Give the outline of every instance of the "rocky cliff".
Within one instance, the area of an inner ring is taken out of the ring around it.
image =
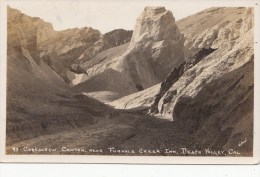
[[[108,91],[113,92],[115,96],[114,99],[139,91],[143,90],[156,84],[162,81],[171,70],[173,68],[177,67],[184,62],[184,45],[183,47],[184,40],[183,36],[179,31],[171,12],[162,7],[146,7],[141,15],[137,19],[135,27],[131,41],[127,49],[123,55],[114,57],[106,57],[100,62],[87,69],[88,77],[84,83],[79,84],[76,88],[78,91],[87,92]]]
[[[39,136],[76,128],[77,127],[91,124],[95,118],[100,118],[105,117],[111,109],[95,100],[84,97],[84,99],[77,97],[76,93],[69,91],[68,86],[48,61],[41,57],[41,50],[42,44],[56,37],[56,33],[53,29],[51,24],[47,23],[40,19],[27,16],[19,11],[8,7],[7,36],[7,110],[6,133],[7,131],[6,141],[7,145],[15,142],[33,138]],[[84,105],[85,109],[83,111],[81,106]]]
[[[99,31],[94,29],[90,27],[86,27],[82,28],[77,28],[60,31],[56,31],[54,35],[48,40],[40,43],[39,49],[41,53],[41,57],[68,83],[72,83],[73,85],[73,80],[77,79],[78,74],[83,74],[87,75],[86,68],[81,67],[81,63],[92,60],[96,54],[113,47],[129,42],[132,32],[123,30],[115,30],[111,32],[107,33],[103,35]],[[110,39],[113,37],[114,41]]]
[[[243,15],[245,11],[244,7],[233,8],[231,7],[218,7],[220,8],[213,7],[215,8],[210,8],[188,17],[178,21],[177,24],[181,31],[185,37],[185,53],[186,57],[190,57],[195,53],[202,48],[212,48],[216,49],[224,45],[231,48],[235,40],[239,38],[240,34],[240,30],[242,23]]]
[[[181,147],[189,147],[191,142],[197,148],[227,149],[231,148],[241,151],[245,155],[252,155],[253,141],[254,56],[254,13],[253,8],[211,8],[176,22],[171,12],[162,7],[146,7],[142,13],[137,19],[134,31],[116,30],[103,35],[97,30],[90,28],[78,28],[59,31],[55,31],[50,23],[45,22],[38,18],[30,17],[16,10],[8,8],[8,32],[7,41],[8,45],[7,58],[8,62],[7,83],[7,145],[19,142],[36,146],[52,142],[54,146],[58,144],[66,144],[71,145],[73,139],[73,145],[78,144],[99,145],[104,148],[108,145],[119,146],[128,148],[140,146],[157,148],[163,146],[172,148],[173,142]],[[104,101],[114,107],[114,109],[96,100]],[[242,147],[237,144],[242,141],[247,141]],[[132,109],[125,111],[115,109]],[[72,88],[68,85],[77,85]]]
[[[66,82],[70,82],[69,78],[67,75],[69,71],[77,73],[85,73],[85,70],[80,71],[80,68],[75,67],[73,64],[78,60],[82,53],[91,48],[99,41],[101,37],[101,33],[97,30],[90,28],[85,27],[80,29],[77,28],[60,31],[56,31],[54,36],[48,40],[40,44],[39,49],[41,53],[41,58],[47,62]],[[88,55],[93,55],[96,53],[92,53]]]
[[[134,29],[133,36],[130,43],[129,49],[131,49],[135,52],[147,52],[152,64],[153,71],[156,77],[161,81],[169,73],[172,68],[176,68],[184,62],[184,46],[183,48],[184,40],[184,36],[180,33],[176,24],[172,12],[167,10],[163,7],[146,7],[143,12],[138,18]]]
[[[157,113],[157,107],[159,114],[166,118],[181,122],[184,128],[192,132],[196,132],[199,136],[203,136],[202,141],[205,146],[217,148],[224,148],[231,147],[236,142],[245,137],[249,141],[247,145],[243,147],[237,147],[244,150],[248,150],[252,148],[253,114],[253,91],[254,85],[253,80],[253,61],[254,57],[253,42],[253,10],[250,8],[244,11],[245,15],[243,19],[228,23],[227,26],[223,26],[217,30],[216,37],[212,42],[210,46],[200,46],[203,47],[214,47],[216,43],[220,44],[215,50],[207,56],[198,56],[197,54],[189,59],[186,63],[190,62],[190,59],[200,58],[198,63],[196,62],[186,69],[173,70],[162,84],[160,91],[155,98],[155,102],[152,106],[151,112]],[[229,29],[233,29],[227,34],[227,38],[223,36],[223,30]],[[234,39],[232,33],[234,30],[238,33]]]
[[[185,36],[185,51],[186,57],[185,62],[178,67],[172,69],[163,82],[143,91],[129,95],[109,103],[119,109],[145,109],[149,108],[149,112],[157,117],[173,120],[176,123],[180,124],[183,129],[197,135],[203,147],[221,148],[226,149],[234,147],[238,150],[246,151],[250,155],[252,147],[253,121],[253,102],[254,74],[253,25],[253,8],[211,8],[176,22]],[[238,146],[238,142],[247,139],[247,144],[242,147]],[[213,37],[208,37],[215,31]]]
[[[55,31],[50,23],[48,23],[37,17],[30,17],[24,14],[17,10],[8,7],[9,19],[8,17],[9,24],[16,24],[16,30],[25,29],[34,34],[34,30],[36,34],[34,38],[35,43],[30,44],[34,48],[31,52],[35,61],[36,59],[38,63],[41,59],[42,60],[67,83],[73,84],[73,80],[77,79],[79,74],[87,74],[86,70],[80,66],[80,64],[93,59],[94,56],[98,53],[108,49],[119,45],[124,44],[130,41],[132,35],[132,31],[128,31],[121,29],[115,30],[107,33],[103,35],[99,31],[94,29],[90,27],[76,28],[59,31]],[[24,35],[28,35],[28,37],[34,37],[28,33],[23,33]],[[15,41],[10,41],[14,45]],[[11,36],[12,31],[10,31]],[[12,40],[15,38],[10,38]]]
[[[8,7],[8,15],[7,28],[8,32],[7,39],[8,52],[7,50],[8,57],[13,58],[13,59],[8,60],[8,67],[14,67],[14,69],[9,69],[7,74],[10,74],[10,78],[14,80],[18,83],[26,80],[27,79],[20,76],[26,73],[33,73],[32,78],[37,78],[41,81],[37,81],[40,85],[43,79],[45,83],[51,83],[55,82],[59,85],[64,85],[60,76],[54,71],[41,59],[39,50],[38,50],[40,43],[53,36],[53,33],[48,31],[53,31],[52,25],[38,18],[33,18],[23,14],[19,11]],[[17,79],[14,75],[18,75]],[[16,70],[15,67],[19,67]]]

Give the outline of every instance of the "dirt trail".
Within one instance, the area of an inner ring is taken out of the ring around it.
[[[200,148],[194,137],[190,134],[185,133],[173,122],[161,119],[151,117],[141,112],[121,111],[111,112],[109,117],[91,125],[56,133],[49,135],[45,135],[13,144],[11,146],[7,146],[6,150],[8,154],[86,154],[84,155],[91,154],[92,155],[97,154],[120,155],[132,155],[123,151],[124,152],[115,153],[111,153],[108,148],[113,148],[121,150],[135,150],[137,153],[139,149],[157,149],[189,147],[192,148]],[[32,152],[27,150],[35,148],[42,149],[46,148],[55,149],[57,150],[53,152]],[[19,152],[14,152],[14,147],[19,148]],[[161,152],[156,155],[166,155]],[[145,155],[143,154],[135,153],[134,155]],[[96,150],[98,152],[93,152],[92,150]],[[154,155],[148,153],[147,155]]]

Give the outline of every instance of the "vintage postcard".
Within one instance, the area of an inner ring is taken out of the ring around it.
[[[1,0],[1,7],[1,128],[1,162],[115,163],[178,164],[259,164],[259,100],[257,92],[259,88],[259,1],[201,1],[133,0],[97,0],[39,1],[25,0]]]

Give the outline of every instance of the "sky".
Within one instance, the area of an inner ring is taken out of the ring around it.
[[[145,6],[164,6],[167,10],[171,10],[176,20],[178,20],[198,12],[207,8],[211,8],[212,4],[206,3],[201,3],[197,2],[193,3],[191,1],[184,3],[182,1],[174,0],[176,1],[164,0],[94,0],[80,0],[73,0],[65,1],[57,0],[53,1],[43,0],[24,0],[22,1],[9,1],[8,4],[13,8],[15,8],[30,16],[39,17],[48,22],[52,23],[55,30],[61,30],[70,28],[81,27],[91,27],[99,30],[103,33],[109,32],[109,31],[120,28],[128,30],[133,30],[136,20],[143,10]]]

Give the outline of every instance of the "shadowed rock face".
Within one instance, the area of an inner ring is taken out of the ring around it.
[[[191,50],[185,62],[178,67],[173,69],[162,83],[149,88],[137,93],[132,94],[111,102],[112,105],[119,109],[148,109],[150,106],[150,113],[161,118],[171,119],[182,127],[182,129],[198,136],[203,147],[211,147],[217,149],[237,148],[237,150],[246,151],[248,155],[252,155],[253,119],[253,73],[254,58],[253,41],[253,8],[211,8],[177,22],[182,30],[186,37],[185,49],[189,46],[186,42],[193,41],[192,45],[197,46],[195,51]],[[199,43],[194,43],[198,36],[206,36],[211,33],[213,26],[221,26],[217,31],[216,38],[210,38],[208,45],[201,45],[204,39]],[[248,144],[242,147],[237,146],[239,141],[245,140],[246,137]],[[191,34],[191,38],[187,38]],[[203,46],[207,48],[199,48]]]
[[[91,48],[101,37],[101,33],[97,30],[90,28],[83,28],[79,29],[75,28],[61,31],[57,31],[54,36],[40,45],[39,48],[40,52],[42,52],[42,56],[43,60],[47,61],[50,66],[67,82],[69,83],[70,81],[67,76],[67,72],[70,70],[73,71],[71,65],[76,62],[83,52]],[[75,72],[80,72],[79,70],[75,70]]]
[[[78,29],[78,28],[61,31],[55,32],[55,36],[52,37],[48,40],[42,43],[39,48],[42,53],[42,58],[58,73],[59,73],[66,82],[71,83],[71,75],[83,74],[87,74],[86,69],[80,65],[83,63],[92,60],[96,54],[113,47],[129,42],[132,33],[124,30],[114,30],[113,32],[107,33],[103,35],[97,30],[90,28],[85,27],[85,28]],[[67,75],[70,74],[70,76]]]
[[[253,43],[253,8],[211,8],[177,22],[185,38],[179,31],[171,12],[162,7],[146,7],[137,20],[134,32],[122,30],[116,30],[103,35],[98,31],[91,28],[71,29],[57,32],[53,30],[52,25],[40,19],[27,16],[14,9],[8,8],[8,47],[7,56],[8,60],[7,107],[7,144],[11,145],[15,142],[23,142],[19,145],[30,144],[34,146],[49,144],[49,140],[55,145],[65,143],[69,145],[81,144],[96,145],[97,134],[100,141],[101,148],[111,144],[125,147],[138,146],[143,143],[149,149],[155,139],[157,147],[165,143],[170,146],[177,140],[181,148],[182,143],[188,146],[190,136],[193,142],[199,142],[201,148],[224,149],[232,148],[243,151],[245,155],[252,155],[253,139],[254,54]],[[132,109],[133,112],[126,112],[116,111],[112,108],[87,96],[107,100],[108,104],[120,109]],[[75,81],[78,85],[71,90],[63,81],[70,83]],[[151,116],[144,115],[142,111],[150,107]],[[149,120],[158,116],[167,120],[152,119],[158,121],[150,124]],[[237,143],[246,139],[247,143],[240,147]],[[83,94],[74,92],[89,92]],[[184,54],[188,57],[185,61]],[[140,122],[142,117],[146,118]]]
[[[166,118],[174,120],[181,123],[185,129],[202,136],[202,145],[212,147],[217,149],[231,147],[234,142],[246,136],[249,142],[245,147],[241,147],[240,150],[248,150],[249,154],[252,147],[253,116],[253,62],[254,58],[253,41],[253,32],[252,23],[249,19],[253,19],[252,9],[250,8],[244,13],[247,14],[240,23],[241,32],[238,37],[232,44],[224,39],[220,42],[224,44],[215,51],[212,49],[202,49],[179,68],[173,70],[162,84],[159,92],[155,97],[155,101],[151,108],[151,112],[157,113]],[[247,29],[245,34],[243,28]],[[251,29],[247,28],[251,25]]]
[[[204,86],[200,92],[194,98],[182,96],[178,100],[174,108],[174,117],[178,123],[179,121],[185,129],[197,134],[201,139],[203,146],[218,149],[225,148],[223,149],[234,148],[238,150],[251,152],[252,145],[253,117],[253,71],[253,55],[249,61],[242,66],[228,73],[217,79],[213,80]],[[237,146],[239,142],[246,138],[248,143],[242,147]]]
[[[126,43],[130,42],[132,35],[133,31],[129,31],[121,29],[117,29],[115,30],[114,30],[110,32],[104,34],[104,38],[106,49],[110,49],[110,48],[122,45]]]
[[[7,102],[6,141],[7,145],[17,142],[49,134],[53,134],[65,130],[67,131],[82,126],[86,126],[108,115],[111,108],[97,101],[84,96],[75,96],[75,93],[69,91],[68,86],[56,71],[41,56],[39,45],[47,39],[52,38],[56,35],[51,25],[38,18],[33,18],[23,14],[17,10],[8,8],[7,41]]]
[[[20,39],[23,40],[25,34],[27,38],[31,38],[31,41],[25,44],[30,51],[33,59],[38,63],[41,59],[55,71],[65,82],[70,83],[77,74],[87,74],[86,70],[80,64],[90,60],[98,53],[113,47],[124,44],[130,41],[133,32],[121,29],[110,32],[103,35],[97,30],[90,27],[76,28],[59,31],[54,31],[53,27],[51,24],[44,21],[39,18],[27,16],[19,11],[8,7],[8,13],[9,35],[20,35]],[[13,41],[14,37],[9,38],[9,42],[13,44],[17,43],[17,41]],[[26,30],[30,33],[25,33],[21,34],[22,30]]]
[[[12,46],[14,47],[25,55],[28,61],[32,58],[33,61],[39,64],[40,59],[39,54],[38,47],[39,43],[40,43],[51,37],[53,34],[53,28],[51,24],[47,23],[42,20],[38,18],[33,18],[23,14],[19,11],[8,7],[8,17],[7,21],[8,25],[8,46]],[[26,50],[22,50],[23,47],[27,49]],[[30,52],[30,57],[29,55]]]
[[[135,27],[131,41],[127,49],[123,55],[112,58],[108,57],[103,59],[104,60],[88,69],[86,68],[88,75],[89,75],[85,82],[76,86],[76,90],[84,92],[105,91],[114,92],[114,94],[121,97],[135,92],[143,90],[156,84],[162,81],[173,68],[177,67],[184,62],[184,47],[183,45],[184,41],[183,36],[179,31],[175,23],[172,13],[164,8],[146,7],[142,13],[137,19]],[[104,82],[106,82],[105,87]],[[119,83],[121,84],[114,84]]]
[[[189,58],[185,63],[181,64],[178,68],[174,68],[166,78],[161,84],[160,90],[158,94],[155,95],[154,101],[150,109],[150,113],[158,113],[158,104],[163,95],[167,92],[174,83],[177,82],[180,77],[189,69],[195,65],[205,57],[215,51],[215,49],[210,49],[212,48],[207,49],[203,48],[197,52],[194,56]],[[172,97],[168,97],[165,101],[166,102],[170,100],[171,98]],[[177,90],[175,90],[172,94],[176,95],[177,94]]]
[[[226,46],[231,44],[223,39],[223,46],[221,47],[211,55],[210,55],[202,60],[204,62],[199,62],[199,66],[198,64],[190,68],[189,59],[187,65],[188,66],[186,72],[183,72],[184,74],[182,78],[187,77],[187,82],[184,87],[182,86],[178,89],[185,88],[189,88],[186,86],[194,87],[189,83],[195,79],[200,82],[204,80],[207,84],[207,79],[210,79],[212,77],[218,76],[221,74],[227,73],[233,69],[237,67],[238,68],[242,66],[243,64],[247,63],[253,54],[253,46],[252,48],[253,42],[253,33],[252,35],[253,27],[246,33],[241,33],[239,38],[233,42],[232,47],[227,48]],[[251,17],[244,17],[244,21],[243,19],[240,26],[242,29],[249,24],[252,22],[245,20]],[[204,87],[197,82],[195,83],[196,89],[192,89],[190,93],[193,94],[198,92],[199,90],[198,88]],[[205,72],[203,65],[208,66],[204,68],[207,68],[208,72],[214,72],[209,69],[217,69],[215,74],[208,75],[210,74]],[[194,57],[196,62],[196,58],[203,58],[199,51]],[[251,14],[247,12],[252,10],[250,9],[247,10],[249,11],[243,12],[249,16],[253,16],[252,12]],[[206,78],[199,78],[205,74]],[[190,59],[191,63],[194,59]],[[223,61],[220,64],[219,61]],[[225,65],[224,63],[230,63]],[[196,73],[196,69],[198,72],[200,73]],[[212,61],[217,58],[214,62]],[[231,25],[233,24],[228,24]]]

